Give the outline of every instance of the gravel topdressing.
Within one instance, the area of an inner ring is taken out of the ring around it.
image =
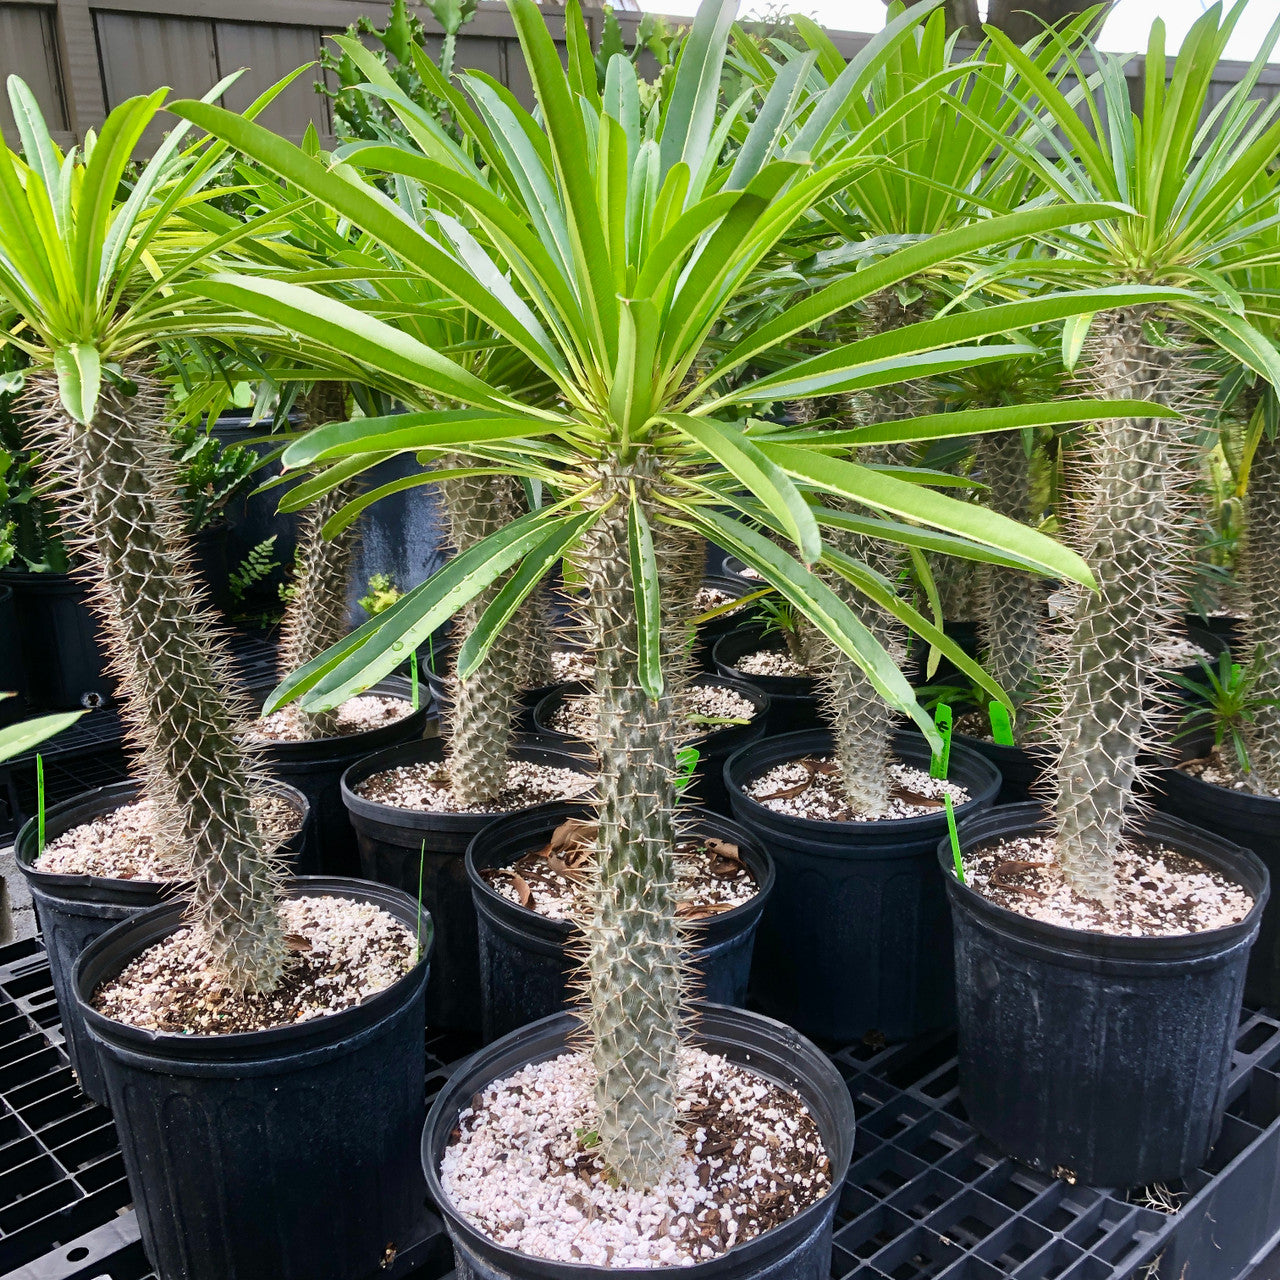
[[[337,710],[336,732],[329,736],[346,736],[367,732],[394,724],[413,713],[412,703],[399,697],[366,694],[354,697],[341,704]],[[248,737],[254,741],[279,742],[299,742],[312,740],[308,719],[296,704],[290,704],[274,713],[254,720],[248,728]]]
[[[584,922],[590,919],[592,887],[595,881],[596,838],[598,829],[595,824],[571,819],[559,825],[546,847],[527,853],[510,868],[490,868],[480,873],[498,894],[549,919]],[[679,839],[673,852],[677,917],[691,922],[728,911],[749,901],[759,891],[754,877],[740,857],[738,847],[723,840],[706,838]]]
[[[507,813],[555,800],[571,799],[583,794],[592,787],[593,777],[580,771],[550,766],[522,760],[512,760],[509,764],[506,788],[489,804],[469,806],[462,804],[454,793],[444,765],[435,761],[400,766],[374,774],[354,786],[355,793],[367,800],[403,809],[444,813]]]
[[[1116,936],[1151,937],[1185,935],[1229,926],[1242,920],[1254,904],[1252,896],[1242,887],[1201,861],[1164,847],[1128,844],[1116,853],[1116,898],[1109,911],[1096,901],[1082,897],[1067,885],[1057,864],[1053,837],[1046,834],[1000,840],[973,850],[963,857],[968,886],[996,903],[1029,918],[1064,927]]]
[[[110,879],[155,882],[179,881],[186,878],[186,868],[161,857],[155,847],[155,825],[150,801],[143,799],[122,806],[117,809],[71,828],[48,842],[34,864],[36,871],[52,874],[97,876]],[[297,812],[279,795],[264,795],[253,805],[258,815],[278,842],[282,842],[296,832],[299,824]]]
[[[735,660],[733,668],[747,675],[793,678],[804,678],[811,674],[806,666],[796,660],[783,650],[768,648],[763,648],[754,652],[746,654]]]
[[[1280,798],[1280,789],[1268,788],[1256,773],[1243,774],[1233,752],[1224,752],[1215,747],[1207,757],[1185,762],[1178,766],[1180,770],[1207,783],[1261,797]]]
[[[701,739],[733,724],[752,720],[757,712],[752,701],[736,691],[720,685],[695,683],[682,692],[678,704],[684,719],[685,736],[690,740]],[[567,695],[551,714],[546,723],[552,730],[586,741],[595,740],[599,721],[599,696],[593,693]]]
[[[833,756],[811,757],[778,765],[751,781],[746,787],[747,795],[775,812],[821,821],[861,822],[909,818],[944,812],[944,795],[949,795],[956,807],[970,800],[969,792],[961,785],[947,780],[931,778],[927,772],[899,762],[888,766],[893,784],[887,809],[883,813],[869,814],[857,809],[845,795],[839,764]]]
[[[712,1258],[788,1219],[831,1191],[830,1165],[814,1120],[797,1096],[719,1056],[691,1048],[684,1055],[679,1080],[681,1120],[687,1148],[666,1180],[646,1193],[610,1185],[593,1142],[596,1125],[593,1070],[586,1054],[566,1053],[491,1084],[460,1113],[453,1143],[443,1153],[441,1182],[454,1208],[498,1243],[529,1255],[557,1261],[639,1268],[686,1265]]]
[[[129,1025],[165,1033],[223,1034],[292,1025],[346,1009],[390,986],[412,968],[416,958],[415,936],[387,912],[374,905],[336,897],[302,897],[283,900],[280,907],[291,957],[284,976],[274,991],[258,995],[241,995],[223,985],[213,970],[197,929],[184,927],[141,954],[94,994],[93,1006],[105,1016]]]

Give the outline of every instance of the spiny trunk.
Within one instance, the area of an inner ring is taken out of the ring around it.
[[[130,738],[143,757],[146,787],[160,818],[177,824],[166,836],[184,854],[194,883],[189,914],[207,938],[215,964],[231,984],[241,989],[268,990],[279,980],[285,961],[283,930],[277,910],[278,868],[251,805],[259,786],[252,772],[253,760],[237,733],[251,713],[227,691],[237,686],[231,657],[194,571],[179,498],[180,482],[162,417],[163,391],[146,368],[127,370],[139,391],[132,397],[105,383],[94,422],[84,427],[65,416],[52,376],[33,377],[30,384],[46,469],[61,496],[61,516],[115,650],[124,694],[122,712]]]
[[[663,1178],[680,1148],[676,1088],[680,1033],[685,1018],[686,980],[675,900],[674,825],[676,753],[681,735],[674,713],[676,694],[687,677],[686,617],[700,577],[701,546],[657,523],[643,458],[630,466],[609,462],[602,469],[604,497],[614,499],[579,551],[579,568],[586,588],[588,632],[597,649],[596,686],[601,708],[595,744],[598,763],[598,875],[594,881],[592,919],[586,930],[584,1019],[597,1076],[596,1093],[602,1154],[608,1168],[626,1187],[649,1187]],[[640,683],[636,608],[630,588],[627,505],[633,479],[652,525],[663,593],[665,691],[655,702]]]
[[[1025,571],[986,564],[981,575],[982,593],[981,620],[982,659],[985,669],[1009,695],[1015,707],[1014,730],[1020,733],[1025,727],[1024,707],[1036,692],[1040,662],[1040,607],[1044,594],[1040,580]],[[1023,523],[1030,517],[1030,485],[1029,462],[1020,432],[979,434],[975,448],[981,479],[988,487],[987,503],[993,511]]]
[[[1073,540],[1097,579],[1098,593],[1075,588],[1064,592],[1068,604],[1060,621],[1059,661],[1055,673],[1058,747],[1055,818],[1058,856],[1068,881],[1079,893],[1108,905],[1113,897],[1114,859],[1131,812],[1140,753],[1159,750],[1165,727],[1156,711],[1162,701],[1152,648],[1174,634],[1184,601],[1184,578],[1190,559],[1190,487],[1195,477],[1193,441],[1200,395],[1187,346],[1155,346],[1144,333],[1142,310],[1126,309],[1099,316],[1091,346],[1091,389],[1102,398],[1148,400],[1184,411],[1185,419],[1122,419],[1095,423],[1085,448],[1077,506],[1071,514]]]
[[[521,627],[509,626],[498,636],[479,668],[464,680],[451,671],[449,683],[451,703],[447,763],[452,789],[464,804],[482,804],[500,793],[506,784],[509,751],[524,678]],[[508,525],[522,512],[518,482],[509,477],[484,475],[449,479],[441,482],[448,528],[454,549],[461,552]],[[485,610],[496,597],[506,579],[499,579],[460,610],[455,619],[459,642],[474,631]],[[465,466],[475,461],[461,456],[443,459],[443,467]]]
[[[1245,656],[1254,663],[1253,692],[1259,702],[1244,729],[1252,769],[1269,790],[1280,787],[1280,441],[1262,436],[1250,467],[1247,492],[1244,574],[1248,603]]]
[[[352,479],[324,495],[306,510],[299,536],[298,570],[294,593],[286,609],[282,625],[279,668],[282,677],[313,660],[347,633],[347,586],[361,536],[355,523],[328,540],[322,532],[326,522],[359,493],[360,481]],[[343,383],[318,383],[303,403],[309,426],[346,421],[346,389]],[[313,738],[331,736],[337,732],[337,712],[302,713]]]

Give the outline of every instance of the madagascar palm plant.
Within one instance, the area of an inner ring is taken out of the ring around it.
[[[177,467],[164,421],[165,389],[153,371],[159,345],[180,342],[192,323],[174,289],[219,247],[184,217],[183,210],[216,198],[220,146],[181,151],[186,126],[174,130],[130,183],[126,177],[143,132],[156,117],[167,91],[129,99],[111,112],[99,134],[65,155],[56,145],[26,84],[11,76],[8,89],[26,161],[0,140],[0,303],[5,339],[31,359],[23,400],[49,483],[59,494],[61,523],[78,556],[112,646],[125,694],[123,712],[164,842],[189,870],[195,886],[191,909],[227,982],[239,988],[269,989],[282,971],[286,947],[275,904],[276,868],[253,807],[255,779],[236,734],[241,710],[226,691],[235,686],[230,660],[191,563]],[[236,227],[237,236],[262,229],[249,224]]]
[[[1038,145],[1023,148],[1024,160],[1051,193],[1083,204],[1101,199],[1127,203],[1134,212],[1068,236],[1057,259],[1040,267],[1051,278],[1076,282],[1117,279],[1178,286],[1186,295],[1161,306],[1126,305],[1068,323],[1063,346],[1073,360],[1090,334],[1081,379],[1094,394],[1145,400],[1182,410],[1183,417],[1113,419],[1095,425],[1082,445],[1072,523],[1074,544],[1095,571],[1099,593],[1075,592],[1063,616],[1060,668],[1054,674],[1058,742],[1055,815],[1058,856],[1070,884],[1085,896],[1108,903],[1113,887],[1113,860],[1132,807],[1139,755],[1164,737],[1164,725],[1151,714],[1159,699],[1153,649],[1172,635],[1184,605],[1197,435],[1210,391],[1202,357],[1213,350],[1226,352],[1273,384],[1280,375],[1280,359],[1271,343],[1249,320],[1223,266],[1248,267],[1245,247],[1274,215],[1273,202],[1257,193],[1254,179],[1280,148],[1280,101],[1263,104],[1250,96],[1280,29],[1276,23],[1244,78],[1215,103],[1210,96],[1215,68],[1246,1],[1239,0],[1226,15],[1216,3],[1191,28],[1166,84],[1163,22],[1154,22],[1145,63],[1141,118],[1131,107],[1123,60],[1092,49],[1099,71],[1090,81],[1069,47],[1057,45],[1089,90],[1064,91],[1050,81],[1026,54],[997,30],[988,34],[1037,102]]]
[[[466,77],[466,96],[441,77],[432,85],[465,135],[460,147],[408,99],[382,87],[416,145],[361,147],[329,166],[254,124],[210,105],[185,101],[174,109],[274,170],[372,236],[431,296],[449,296],[524,357],[557,394],[543,399],[477,374],[415,336],[412,305],[354,307],[266,274],[218,273],[191,291],[291,334],[303,358],[334,369],[353,366],[416,409],[399,417],[324,427],[289,448],[285,462],[343,472],[407,449],[433,459],[463,450],[486,466],[542,483],[553,499],[457,556],[434,576],[283,684],[273,698],[324,709],[384,673],[464,603],[509,574],[459,653],[460,670],[471,671],[555,561],[572,557],[585,588],[590,637],[597,647],[599,866],[587,947],[587,1008],[602,1153],[613,1174],[632,1187],[653,1184],[677,1150],[675,1067],[687,1002],[673,901],[674,747],[672,692],[682,678],[682,618],[701,569],[701,535],[732,549],[861,666],[880,695],[933,731],[905,680],[852,610],[813,569],[833,570],[926,635],[982,680],[981,672],[872,570],[825,544],[823,529],[853,527],[905,542],[1087,579],[1078,559],[1042,536],[928,488],[932,476],[855,464],[838,435],[815,439],[751,417],[756,404],[878,387],[1023,351],[1021,343],[986,338],[1102,305],[1103,293],[1012,303],[875,336],[793,363],[782,356],[790,340],[877,292],[964,252],[1078,219],[1077,208],[1024,210],[909,247],[777,310],[765,323],[738,323],[739,309],[783,239],[867,161],[854,141],[820,168],[812,165],[851,94],[864,91],[882,51],[904,37],[917,14],[890,24],[827,92],[803,91],[801,64],[778,75],[738,145],[727,140],[746,101],[722,109],[718,95],[734,0],[703,4],[666,92],[644,111],[633,64],[612,57],[601,93],[578,6],[569,5],[567,69],[533,0],[510,0],[540,110],[535,117],[483,76]],[[432,199],[417,222],[392,207],[357,171],[411,177]],[[1023,420],[1058,413],[1056,405],[1018,409]],[[902,439],[938,425],[893,424]],[[804,125],[789,139],[783,127],[798,113]],[[828,494],[858,511],[824,505]]]

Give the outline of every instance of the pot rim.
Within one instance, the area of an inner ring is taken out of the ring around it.
[[[153,880],[116,878],[83,873],[54,873],[40,870],[34,866],[38,823],[38,816],[27,819],[14,837],[13,849],[15,861],[24,876],[45,890],[94,890],[120,894],[122,886],[138,890],[138,897],[175,896],[185,893],[191,886],[191,879]],[[128,779],[96,787],[59,802],[46,811],[46,824],[66,810],[89,803],[96,797],[104,802],[103,807],[85,821],[101,817],[137,800],[142,787],[137,780]],[[263,778],[265,789],[282,795],[302,817],[301,831],[310,817],[310,802],[300,790],[282,779]]]
[[[252,738],[248,740],[254,749],[266,752],[293,749],[303,750],[327,744],[357,744],[360,739],[411,726],[416,719],[425,725],[428,709],[422,699],[416,710],[411,707],[411,680],[394,674],[374,683],[357,696],[379,694],[409,703],[410,713],[391,723],[351,733],[297,741]],[[272,692],[277,687],[274,683],[251,686],[247,695],[259,708],[262,704],[262,695]]]
[[[828,1057],[795,1029],[759,1013],[711,1003],[694,1005],[696,1016],[689,1034],[697,1043],[703,1018],[712,1024],[706,1039],[714,1044],[718,1025],[723,1039],[735,1024],[753,1024],[774,1036],[777,1057],[790,1048],[794,1058],[795,1076],[808,1075],[813,1086],[827,1086],[834,1113],[834,1133],[822,1133],[831,1166],[831,1187],[827,1194],[788,1220],[714,1258],[671,1270],[696,1278],[724,1267],[728,1260],[771,1260],[780,1243],[794,1234],[798,1243],[823,1215],[838,1209],[845,1177],[852,1159],[856,1122],[851,1094]],[[494,1253],[520,1260],[522,1273],[544,1269],[544,1275],[592,1277],[604,1275],[653,1275],[658,1268],[615,1268],[542,1259],[499,1244],[475,1227],[452,1206],[441,1182],[433,1138],[456,1080],[472,1075],[485,1061],[500,1059],[510,1049],[547,1040],[523,1060],[526,1066],[545,1060],[569,1048],[567,1041],[580,1024],[572,1013],[558,1013],[522,1027],[489,1044],[462,1063],[432,1102],[423,1131],[421,1150],[429,1197],[450,1228],[479,1253]],[[782,1081],[747,1050],[738,1063],[795,1092],[795,1086]],[[486,1085],[496,1077],[486,1072]],[[447,1119],[451,1129],[457,1113]]]
[[[1001,932],[1042,946],[1052,946],[1065,953],[1139,960],[1158,958],[1161,951],[1181,955],[1197,952],[1213,953],[1256,931],[1270,894],[1270,876],[1264,863],[1252,851],[1167,813],[1153,812],[1133,824],[1141,836],[1177,845],[1182,830],[1217,846],[1224,859],[1238,859],[1257,876],[1261,888],[1256,892],[1237,875],[1230,876],[1241,887],[1253,894],[1254,902],[1244,918],[1237,923],[1192,933],[1151,936],[1114,935],[1038,921],[997,903],[956,878],[949,834],[938,843],[938,858],[950,896]],[[963,851],[986,839],[998,838],[995,833],[973,834],[974,825],[1004,820],[1009,826],[1006,837],[1049,829],[1053,817],[1042,805],[1032,802],[993,808],[968,817],[956,827]],[[1205,860],[1199,850],[1187,850],[1187,856]]]
[[[424,751],[429,755],[440,751],[442,761],[445,744],[444,738],[434,737],[395,744],[361,758],[343,770],[340,782],[340,793],[347,812],[397,825],[386,815],[415,815],[468,820],[479,818],[493,820],[525,812],[534,806],[488,814],[411,809],[368,799],[354,792],[355,784],[398,764],[419,762],[410,760],[384,763],[383,758],[396,753]],[[511,755],[520,758],[522,753],[547,752],[565,755],[581,764],[588,762],[573,756],[564,743],[528,734],[515,734],[512,740]],[[594,772],[586,769],[577,769],[584,776],[591,778],[594,787]]]
[[[582,930],[573,921],[550,918],[502,895],[481,875],[476,863],[476,852],[494,827],[512,818],[539,819],[544,817],[554,824],[556,811],[590,812],[590,801],[552,801],[507,815],[499,815],[472,837],[465,854],[465,870],[472,891],[480,890],[487,900],[514,911],[519,916],[535,920],[549,931],[567,939]],[[732,819],[700,806],[677,811],[677,819],[686,819],[685,828],[727,827],[741,846],[749,847],[764,867],[764,877],[756,880],[756,891],[751,898],[726,912],[719,913],[710,919],[716,922],[737,922],[748,914],[762,909],[772,891],[776,877],[775,864],[764,843]],[[692,931],[711,922],[704,919],[690,922],[687,927]]]
[[[754,685],[768,691],[769,687],[761,682],[768,681],[778,682],[782,687],[771,692],[771,696],[793,696],[802,695],[814,688],[816,678],[812,675],[791,676],[787,675],[755,675],[743,671],[722,656],[722,647],[726,647],[739,637],[751,633],[762,641],[761,648],[768,647],[765,634],[759,623],[743,622],[716,639],[712,648],[712,659],[720,669],[733,673],[729,678]]]
[[[779,821],[788,825],[795,824],[798,830],[815,834],[836,831],[871,832],[889,830],[908,833],[946,822],[945,811],[913,816],[860,821],[808,818],[774,811],[748,794],[744,784],[735,780],[731,772],[748,751],[759,750],[761,742],[740,748],[724,764],[724,778],[727,789],[735,799],[749,805],[753,820],[767,826]],[[955,815],[975,815],[991,804],[1003,784],[1000,772],[993,762],[976,751],[953,741],[952,752],[958,747],[967,761],[990,775],[979,791],[954,809]],[[905,748],[919,748],[909,754],[923,753],[926,762],[930,757],[924,738],[909,729],[900,729],[893,735],[894,754],[902,755]],[[814,728],[768,737],[762,741],[766,744],[777,744],[794,739],[820,737],[830,744],[833,732],[824,728]],[[745,782],[786,761],[785,757],[767,765],[762,765],[745,778]],[[798,751],[797,758],[807,752]]]
[[[408,985],[424,981],[435,943],[434,923],[429,913],[407,894],[393,887],[346,877],[304,876],[291,878],[284,891],[287,897],[328,896],[373,901],[405,923],[410,910],[421,922],[423,939],[420,954],[411,968],[397,980],[354,1006],[300,1022],[246,1032],[219,1034],[157,1032],[108,1018],[93,1007],[83,990],[88,972],[103,952],[122,946],[123,952],[95,982],[95,987],[109,976],[114,976],[139,954],[183,926],[186,906],[164,902],[117,924],[85,947],[76,962],[71,985],[77,1007],[93,1035],[118,1047],[176,1060],[189,1055],[192,1044],[203,1045],[206,1061],[251,1060],[289,1049],[291,1041],[300,1053],[318,1042],[337,1040],[355,1023],[375,1022],[400,1003]]]

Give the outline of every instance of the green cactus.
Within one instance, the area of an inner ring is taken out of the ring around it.
[[[359,526],[353,523],[330,539],[323,532],[326,522],[358,494],[359,481],[349,481],[325,493],[306,509],[299,531],[296,580],[283,617],[278,665],[282,676],[297,669],[341,639],[347,632],[347,587],[359,543]],[[317,383],[302,404],[309,425],[346,421],[346,385],[336,382]],[[310,713],[299,710],[313,739],[334,735],[337,728],[337,712]]]
[[[464,804],[482,804],[497,795],[506,784],[509,750],[524,680],[524,651],[522,628],[512,626],[500,633],[479,668],[464,680],[452,672],[449,679],[450,706],[446,760],[452,787]],[[520,485],[507,476],[477,475],[441,480],[448,536],[456,551],[464,551],[508,525],[522,511]],[[455,621],[461,636],[470,635],[502,586],[499,580],[460,609]],[[465,466],[467,458],[455,457],[443,459],[443,467]]]
[[[160,816],[165,843],[181,852],[195,885],[190,912],[206,934],[215,964],[236,989],[269,990],[282,974],[286,949],[276,900],[281,869],[252,809],[261,783],[238,731],[250,710],[227,692],[237,686],[231,657],[192,565],[180,495],[181,480],[163,418],[164,392],[145,367],[131,367],[125,373],[136,394],[104,382],[92,421],[81,426],[65,412],[53,374],[32,374],[27,384],[32,423],[49,483],[61,494],[59,519],[92,587],[94,605],[111,637],[124,695],[122,710],[130,741],[140,754],[146,793]]]
[[[587,592],[587,633],[597,652],[596,687],[600,700],[596,753],[598,770],[598,875],[593,884],[593,912],[586,934],[584,1015],[597,1074],[596,1092],[602,1153],[607,1167],[626,1186],[643,1187],[659,1181],[678,1149],[676,1070],[687,983],[682,955],[681,932],[675,916],[674,827],[676,751],[681,735],[673,726],[673,701],[689,673],[686,619],[701,577],[701,543],[654,520],[651,475],[643,457],[628,466],[607,464],[600,469],[602,503],[610,503],[574,557]],[[652,699],[641,683],[637,611],[627,584],[631,575],[627,504],[633,482],[651,524],[662,599],[664,695]]]
[[[1098,593],[1068,587],[1057,627],[1059,655],[1053,673],[1058,759],[1055,776],[1057,853],[1066,877],[1078,893],[1107,905],[1113,898],[1114,856],[1131,813],[1140,754],[1157,751],[1167,734],[1157,710],[1162,696],[1152,651],[1157,642],[1175,636],[1185,597],[1182,579],[1190,562],[1190,530],[1197,459],[1194,443],[1201,392],[1185,334],[1169,327],[1158,345],[1142,309],[1128,308],[1099,315],[1092,340],[1090,380],[1097,395],[1124,400],[1145,400],[1184,411],[1183,419],[1116,419],[1095,424],[1077,466],[1081,489],[1068,512],[1068,533],[1096,575]]]
[[[1014,729],[1019,735],[1026,726],[1024,709],[1037,690],[1040,661],[1040,615],[1044,592],[1041,580],[1023,571],[987,564],[981,575],[981,638],[983,666],[1009,696],[1014,705]],[[1030,515],[1030,463],[1020,433],[986,433],[977,438],[975,449],[980,478],[987,486],[987,504],[997,512],[1024,523]]]
[[[1252,768],[1268,789],[1280,788],[1280,590],[1276,589],[1280,579],[1280,439],[1262,433],[1248,472],[1243,574],[1248,603],[1245,655],[1253,655],[1252,714],[1244,723],[1243,734]]]

